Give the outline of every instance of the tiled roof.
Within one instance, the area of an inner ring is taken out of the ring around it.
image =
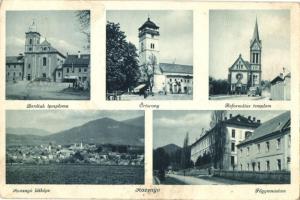
[[[193,66],[191,65],[171,64],[173,63],[160,63],[159,66],[162,72],[165,73],[178,73],[193,74]]]
[[[159,28],[155,23],[151,21],[149,17],[148,17],[147,21],[138,29],[140,30],[144,28],[149,28],[158,29]]]
[[[259,139],[263,138],[279,131],[280,132],[290,128],[290,111],[288,111],[281,114],[279,115],[274,118],[267,121],[260,126],[256,129],[255,130],[250,137],[243,141],[238,145],[240,145],[253,142]]]
[[[78,59],[78,55],[68,55],[63,65],[63,66],[68,65],[84,65],[88,66],[90,63],[90,54],[83,54],[79,56],[81,57],[79,58]]]
[[[239,60],[240,58],[241,60],[246,67],[248,71],[250,69],[250,65],[249,61],[247,61],[243,59],[241,53],[239,56],[229,69],[229,70],[233,70],[231,69],[234,68],[234,67]]]
[[[7,56],[6,59],[6,63],[23,63],[24,61],[24,57],[22,56]]]
[[[223,121],[223,123],[237,125],[253,127],[257,127],[261,124],[257,122],[250,118],[250,119],[241,115],[237,114],[239,115],[237,115],[233,117]]]

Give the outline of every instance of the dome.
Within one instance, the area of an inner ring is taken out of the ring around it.
[[[146,28],[159,29],[159,28],[155,23],[151,21],[149,17],[148,16],[148,20],[138,29],[140,30]]]

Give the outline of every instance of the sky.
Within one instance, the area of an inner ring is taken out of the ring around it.
[[[233,64],[241,53],[243,59],[249,61],[250,53],[250,41],[253,35],[256,17],[257,17],[259,34],[260,38],[262,41],[262,80],[271,80],[281,73],[284,66],[290,72],[290,14],[288,10],[241,10],[211,10],[209,14],[209,43],[210,41],[209,50],[210,55],[209,60],[209,74],[217,79],[227,79],[228,75],[228,68]]]
[[[183,146],[183,142],[187,132],[188,132],[189,136],[189,144],[191,144],[197,140],[195,139],[199,139],[202,129],[207,130],[209,129],[210,120],[212,111],[192,111],[180,110],[174,111],[167,110],[163,111],[154,111],[153,116],[153,145],[154,149],[172,143],[177,145],[181,147]],[[228,117],[230,113],[234,116],[238,114],[243,115],[246,117],[251,116],[261,120],[261,123],[265,122],[274,117],[286,111],[253,111],[241,110],[239,111],[231,111],[226,113]]]
[[[107,11],[106,20],[110,22],[119,23],[120,25],[120,29],[124,32],[127,37],[127,41],[129,41],[135,44],[136,48],[139,48],[138,33],[138,28],[142,26],[146,22],[149,14],[150,20],[160,27],[159,29],[160,34],[159,38],[160,58],[160,62],[173,63],[182,64],[193,65],[193,15],[192,11],[187,11],[183,10],[179,11],[153,11],[149,10],[131,11],[121,11]]]
[[[6,128],[36,128],[45,130],[49,132],[54,133],[71,128],[82,125],[90,121],[98,119],[105,117],[111,118],[118,121],[122,121],[128,119],[144,116],[144,111],[122,110],[118,111],[106,110],[99,111],[93,110],[61,110],[57,111],[53,110],[49,110],[45,111],[37,110],[26,111],[22,110],[7,110],[6,113]]]
[[[76,17],[76,11],[7,11],[6,16],[6,56],[15,56],[20,53],[24,53],[25,45],[25,32],[29,31],[29,26],[35,21],[37,32],[41,33],[41,38],[40,42],[43,42],[45,38],[55,48],[62,53],[66,55],[67,51],[70,54],[77,54],[78,50],[85,54],[88,51],[85,49],[86,43],[86,37],[80,30],[80,25]]]

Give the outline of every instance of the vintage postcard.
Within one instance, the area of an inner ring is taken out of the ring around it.
[[[185,1],[154,1],[40,0],[2,0],[0,6],[0,103],[0,198],[7,199],[158,199],[240,200],[254,199],[287,200],[299,199],[300,159],[299,155],[300,139],[300,2],[223,2]]]

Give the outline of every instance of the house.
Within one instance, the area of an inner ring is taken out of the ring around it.
[[[284,113],[277,116],[270,120],[265,122],[254,131],[250,137],[238,144],[238,170],[259,171],[290,170],[290,164],[291,160],[290,155],[291,140],[290,129],[290,110]]]
[[[24,56],[25,55],[21,54],[18,56],[7,56],[6,59],[6,81],[14,81],[21,80],[23,79],[24,71]]]
[[[261,83],[261,72],[262,74],[261,65],[262,45],[262,41],[260,40],[257,19],[256,21],[254,31],[252,38],[250,42],[250,61],[247,61],[243,59],[241,53],[239,56],[236,60],[229,68],[228,81],[230,84],[230,93],[233,94],[246,94],[249,88],[252,87],[259,87]]]
[[[291,73],[289,73],[286,75],[283,74],[285,73],[280,73],[280,75],[275,77],[270,83],[271,83],[271,100],[290,100],[291,98]]]
[[[202,134],[199,139],[194,142],[191,146],[191,159],[195,165],[198,158],[202,156],[211,154],[211,148],[214,141],[214,136],[217,131],[225,131],[221,134],[225,134],[225,141],[224,153],[222,157],[219,162],[219,166],[226,170],[235,170],[237,163],[237,145],[247,138],[256,128],[260,126],[260,120],[256,119],[256,117],[250,117],[252,116],[245,117],[241,115],[232,116],[230,113],[229,118],[225,117],[223,121],[219,122],[222,128],[222,130],[219,129],[217,125],[216,125],[211,129]]]

